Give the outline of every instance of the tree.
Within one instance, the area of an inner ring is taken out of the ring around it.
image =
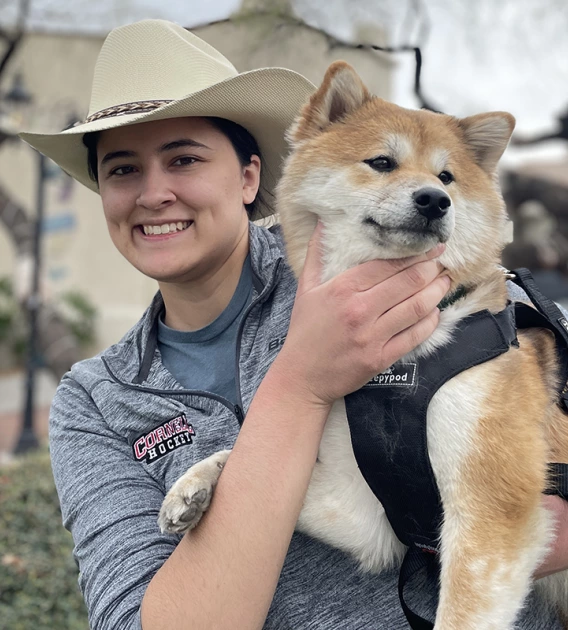
[[[44,303],[39,311],[38,324],[39,351],[47,367],[58,381],[63,375],[80,356],[78,343],[69,326],[53,304]],[[18,261],[17,267],[24,270],[28,276],[33,263],[33,241],[36,224],[26,210],[13,200],[0,182],[0,221],[10,236],[15,248]],[[5,46],[0,62],[0,84],[10,61],[23,39],[25,32],[25,22],[29,9],[29,0],[21,0],[19,7],[19,15],[16,27],[13,32],[0,29],[0,39],[4,40]],[[0,108],[0,146],[14,135],[12,131],[6,124],[2,129],[2,112]],[[29,295],[30,282],[20,278],[19,297],[24,304]]]

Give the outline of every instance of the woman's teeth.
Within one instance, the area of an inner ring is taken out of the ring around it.
[[[153,225],[143,225],[142,227],[145,235],[152,235],[165,234],[172,233],[185,230],[192,222],[182,221],[184,222],[171,223],[167,223],[159,226]]]

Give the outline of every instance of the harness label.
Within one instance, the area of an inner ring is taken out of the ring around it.
[[[388,369],[372,378],[363,388],[382,387],[409,387],[414,385],[415,381],[417,365],[416,363],[397,363],[388,368]]]
[[[563,328],[568,332],[568,323],[566,319],[564,318],[559,318],[558,321]]]
[[[135,459],[138,461],[146,460],[146,463],[151,463],[182,446],[193,442],[192,436],[196,435],[192,425],[188,423],[187,418],[183,414],[178,417],[163,423],[159,426],[151,431],[137,438],[132,447]]]

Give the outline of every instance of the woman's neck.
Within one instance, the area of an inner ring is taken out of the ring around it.
[[[226,260],[205,276],[195,281],[183,283],[159,283],[166,310],[164,322],[168,327],[178,330],[191,331],[200,329],[211,323],[225,310],[234,294],[240,278],[244,262],[249,250],[248,230],[247,229]]]

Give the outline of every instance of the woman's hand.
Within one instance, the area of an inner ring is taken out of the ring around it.
[[[310,241],[305,264],[299,283],[287,338],[270,371],[277,370],[293,390],[317,404],[329,405],[335,400],[361,387],[370,379],[427,339],[434,332],[439,320],[437,305],[448,291],[450,284],[449,278],[440,275],[444,268],[434,259],[443,252],[444,247],[440,245],[424,255],[406,259],[370,261],[350,269],[326,282],[321,284],[322,267],[320,245],[322,228],[319,223]]]

